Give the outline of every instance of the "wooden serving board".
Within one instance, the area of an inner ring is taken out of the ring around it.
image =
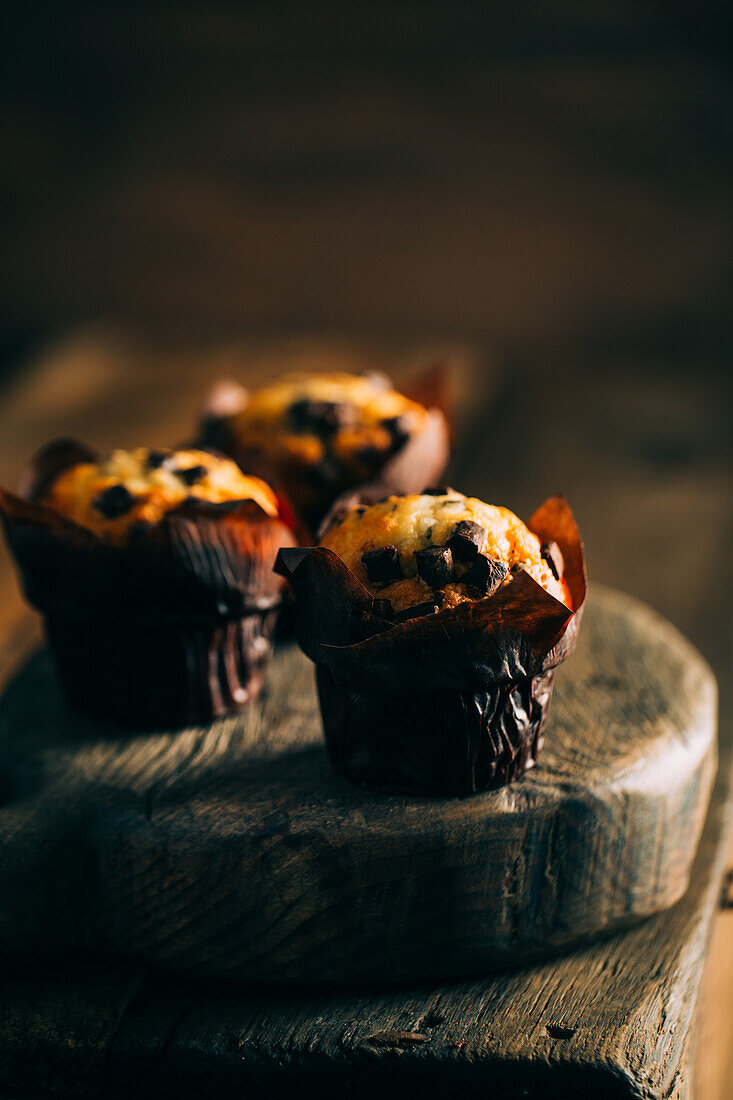
[[[710,1044],[701,1041],[698,1003],[704,957],[719,900],[731,823],[730,783],[733,748],[729,734],[723,739],[721,765],[688,890],[678,904],[628,930],[550,960],[467,981],[399,986],[320,987],[249,984],[182,978],[136,962],[74,959],[4,974],[0,1019],[0,1083],[4,1098],[55,1096],[117,1100],[288,1098],[313,1094],[325,1100],[420,1097],[519,1100],[704,1100],[730,1100],[729,1079],[710,1089]],[[717,966],[717,979],[725,983],[726,967]],[[730,917],[718,918],[718,933]],[[717,1011],[718,1032],[726,1023]],[[692,1057],[698,1047],[694,1077]]]
[[[705,817],[716,764],[716,684],[705,662],[674,629],[643,605],[610,589],[593,587],[576,654],[559,672],[544,751],[537,768],[509,787],[465,800],[432,800],[384,795],[355,788],[332,773],[322,743],[311,666],[292,644],[281,647],[262,700],[243,715],[203,728],[133,735],[87,723],[64,711],[46,654],[35,656],[4,692],[0,707],[0,944],[12,961],[60,951],[102,951],[197,976],[285,981],[396,981],[480,973],[557,951],[665,909],[684,894]]]

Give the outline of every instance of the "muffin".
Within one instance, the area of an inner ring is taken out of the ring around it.
[[[265,481],[245,475],[232,460],[203,450],[121,449],[101,458],[74,441],[60,441],[46,447],[33,461],[17,495],[0,489],[0,513],[28,601],[42,613],[48,639],[68,703],[91,716],[134,724],[173,727],[203,722],[241,708],[259,692],[271,650],[271,639],[285,582],[271,572],[278,549],[295,545],[294,536],[280,515],[277,497]]]
[[[414,492],[441,477],[449,452],[448,429],[444,414],[398,392],[386,376],[379,374],[356,375],[336,372],[290,374],[250,394],[233,384],[221,384],[212,399],[203,428],[203,439],[234,457],[244,469],[262,475],[285,494],[304,523],[314,532],[334,501],[352,488],[378,482],[381,491]]]
[[[333,519],[317,548],[281,551],[276,568],[289,578],[295,594],[298,636],[303,650],[316,663],[318,691],[327,746],[336,769],[354,782],[384,789],[435,795],[463,796],[509,783],[535,763],[542,744],[556,666],[573,650],[586,592],[584,553],[575,521],[563,497],[550,498],[525,525],[514,513],[446,488],[427,493],[388,497],[376,503],[359,504]]]

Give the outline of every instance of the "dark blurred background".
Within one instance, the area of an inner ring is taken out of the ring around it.
[[[33,4],[2,4],[1,191],[3,245],[0,345],[5,362],[19,358],[37,338],[91,318],[115,318],[166,338],[209,339],[256,331],[329,330],[434,333],[488,341],[516,362],[560,349],[582,351],[590,368],[618,352],[695,359],[711,370],[728,361],[727,295],[733,228],[729,214],[733,113],[729,27],[719,4],[659,2],[441,3],[238,3]]]

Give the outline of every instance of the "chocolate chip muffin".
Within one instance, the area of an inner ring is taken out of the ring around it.
[[[325,531],[320,544],[334,551],[364,585],[381,601],[382,616],[396,622],[492,595],[511,581],[519,569],[524,570],[548,593],[570,608],[570,595],[563,577],[564,565],[559,547],[553,542],[543,544],[512,511],[468,497],[446,487],[423,495],[391,496],[371,506],[357,506]]]
[[[70,705],[92,716],[144,727],[173,727],[205,721],[241,708],[260,691],[271,650],[271,640],[285,583],[271,571],[278,550],[296,543],[293,534],[280,515],[276,495],[262,480],[245,476],[233,461],[201,450],[119,449],[102,458],[74,441],[60,441],[43,449],[26,473],[19,496],[0,489],[0,515],[30,603],[40,611],[65,695]]]
[[[224,504],[248,500],[254,501],[267,516],[278,516],[278,502],[273,490],[261,479],[245,476],[233,460],[200,450],[166,450],[141,447],[131,450],[117,450],[98,460],[73,464],[53,480],[41,498],[42,502],[60,514],[109,541],[122,546],[145,528],[159,523],[167,513],[188,503]]]
[[[448,431],[444,415],[436,408],[427,408],[397,391],[386,376],[376,374],[305,373],[286,376],[248,395],[240,388],[239,399],[230,387],[205,420],[204,439],[233,456],[245,470],[258,473],[284,492],[310,529],[314,531],[334,500],[353,487],[377,481],[396,491],[415,491],[441,475],[448,457]]]
[[[298,640],[315,665],[327,749],[337,770],[352,781],[384,789],[436,795],[463,796],[514,781],[536,762],[542,743],[556,666],[573,651],[587,588],[583,548],[572,513],[562,497],[549,499],[525,524],[513,513],[446,488],[427,493],[388,497],[376,503],[357,504],[330,524],[317,548],[281,551],[277,567],[290,581],[296,597]]]

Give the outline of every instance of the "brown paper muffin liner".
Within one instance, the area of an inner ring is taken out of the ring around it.
[[[573,611],[554,598],[522,570],[493,596],[393,626],[374,615],[374,598],[342,560],[326,547],[281,551],[276,568],[289,577],[295,594],[298,639],[305,652],[317,664],[317,682],[326,742],[334,767],[351,781],[382,789],[431,795],[464,796],[512,782],[538,760],[552,692],[554,670],[573,650],[587,590],[582,541],[570,509],[562,497],[548,499],[527,525],[544,540],[554,539],[562,549]]]
[[[42,504],[38,499],[62,469],[96,457],[81,445],[65,441],[46,447],[35,459],[22,482],[22,497],[0,489],[0,516],[29,602],[43,615],[47,635],[65,695],[72,706],[93,716],[141,726],[202,723],[245,706],[260,690],[285,582],[271,571],[278,549],[296,544],[292,532],[281,519],[269,516],[251,499],[216,505],[192,499],[167,514],[160,523],[140,529],[125,547],[113,545]]]
[[[292,506],[307,538],[312,540],[325,514],[342,494],[364,488],[336,482],[316,488],[311,480],[312,474],[308,467],[295,462],[287,468],[273,465],[271,459],[256,448],[241,446],[234,431],[234,419],[246,406],[249,397],[245,388],[230,380],[220,380],[212,389],[202,414],[197,445],[215,449],[237,461],[245,472],[261,477],[274,487]],[[445,471],[450,454],[450,430],[448,416],[446,368],[439,365],[428,369],[404,389],[407,396],[425,406],[428,414],[420,430],[413,433],[396,452],[387,457],[369,484],[374,486],[375,497],[389,493],[414,493],[438,482]]]
[[[205,723],[241,709],[256,697],[261,688],[272,649],[271,641],[278,612],[278,608],[219,622],[100,622],[89,619],[49,615],[45,617],[45,630],[68,705],[98,720],[113,720],[138,727],[172,728]]]

